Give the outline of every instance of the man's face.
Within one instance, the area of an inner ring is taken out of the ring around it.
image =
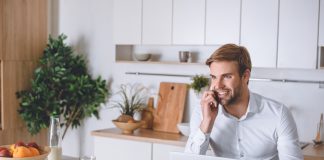
[[[249,78],[249,71],[244,72],[242,78],[239,74],[238,63],[234,61],[218,61],[216,62],[212,62],[210,66],[211,85],[211,89],[217,91],[220,102],[223,106],[228,106],[239,103],[242,94],[246,89],[247,91],[247,82]]]

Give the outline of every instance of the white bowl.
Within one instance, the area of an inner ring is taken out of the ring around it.
[[[151,54],[149,53],[135,53],[134,56],[135,59],[139,61],[147,61],[151,58]]]
[[[189,136],[190,132],[190,128],[189,123],[179,123],[178,125],[177,123],[177,127],[180,131],[182,135],[183,134],[185,136]]]

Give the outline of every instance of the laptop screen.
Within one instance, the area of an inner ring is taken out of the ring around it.
[[[182,152],[170,152],[169,160],[235,160],[233,159],[225,158],[212,156],[202,155],[191,154]]]

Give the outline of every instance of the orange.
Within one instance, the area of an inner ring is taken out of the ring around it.
[[[15,148],[15,144],[11,144],[13,145],[10,145],[10,151],[12,154]]]
[[[29,157],[33,156],[33,155],[29,148],[23,146],[19,146],[15,148],[13,152],[13,158],[18,158]]]
[[[32,155],[32,156],[36,156],[40,155],[40,154],[39,150],[33,147],[32,147],[27,148],[31,151]]]

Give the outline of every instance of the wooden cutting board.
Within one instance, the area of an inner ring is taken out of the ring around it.
[[[160,131],[164,132],[179,133],[179,130],[177,128],[177,123],[181,123],[183,115],[186,99],[188,87],[188,85],[184,83],[179,83],[161,82],[160,84],[158,102],[156,110],[154,114],[153,126],[153,130]]]

